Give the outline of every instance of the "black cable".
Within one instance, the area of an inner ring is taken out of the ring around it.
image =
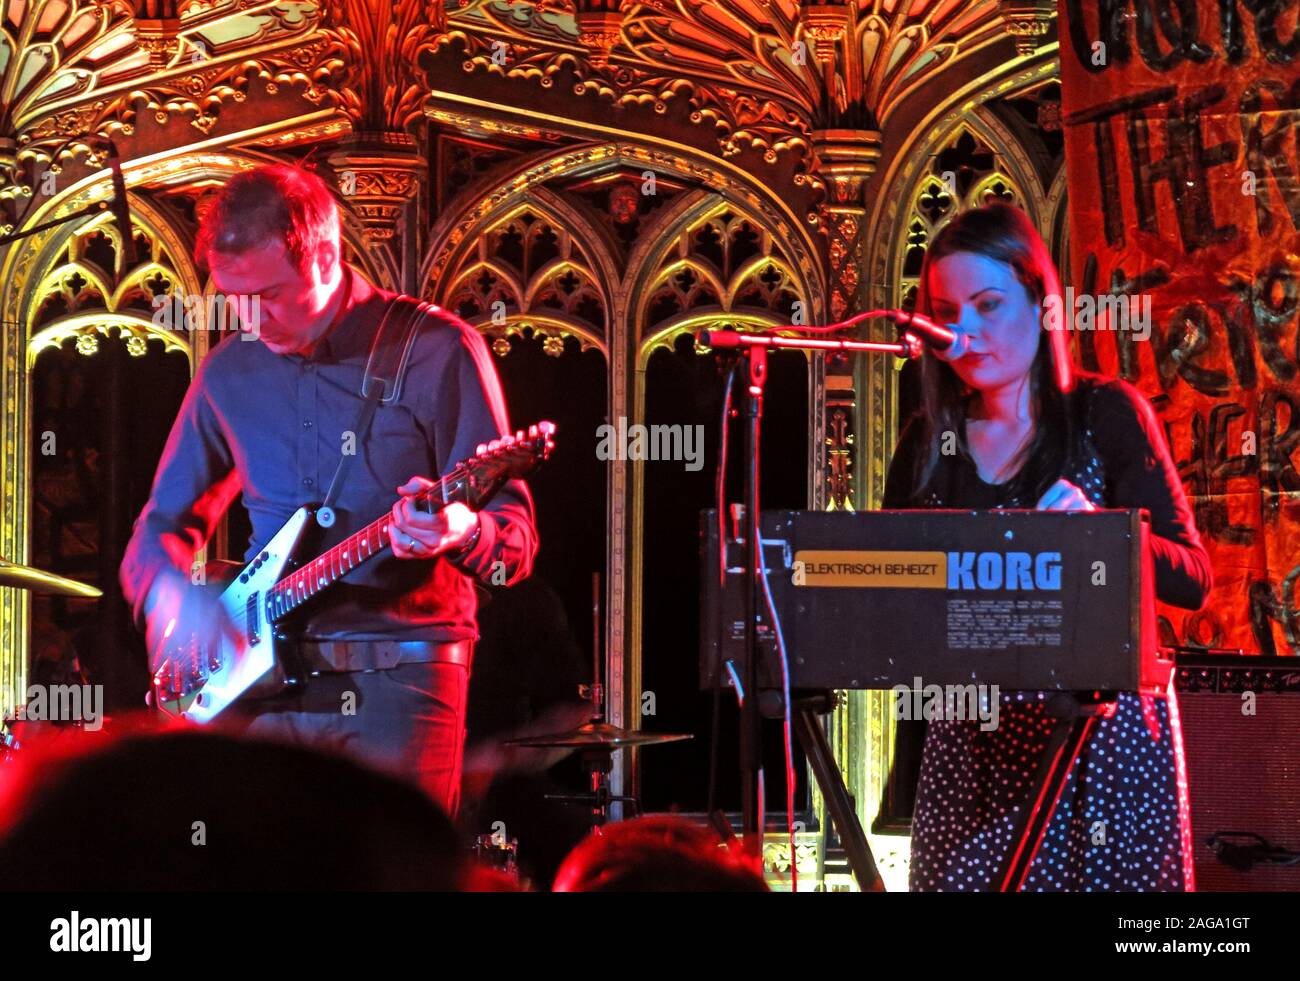
[[[720,732],[721,676],[724,632],[723,628],[726,578],[726,545],[725,494],[729,418],[731,409],[731,398],[737,367],[734,362],[729,369],[724,390],[720,431],[720,449],[716,482],[716,497],[718,520],[718,571],[719,577],[717,611],[718,662],[716,666],[718,673],[714,680],[712,700],[711,738],[706,812],[711,814],[715,811]]]
[[[1263,837],[1253,832],[1222,831],[1212,834],[1205,843],[1215,852],[1217,860],[1240,871],[1247,871],[1255,865],[1266,863],[1285,866],[1300,865],[1300,853],[1270,843]]]

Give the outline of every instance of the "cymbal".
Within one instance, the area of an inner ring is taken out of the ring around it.
[[[694,738],[689,734],[676,734],[626,730],[603,722],[590,722],[582,726],[564,733],[519,738],[507,740],[506,744],[542,748],[595,748],[606,747],[612,750],[628,746],[638,746],[670,742]]]
[[[98,598],[102,596],[102,591],[92,586],[31,567],[15,564],[0,557],[0,585],[30,590],[36,593],[86,598]]]

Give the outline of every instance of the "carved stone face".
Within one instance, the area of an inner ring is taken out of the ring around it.
[[[625,224],[637,220],[639,205],[639,195],[635,187],[628,183],[617,183],[610,192],[610,210],[611,216],[616,223]]]

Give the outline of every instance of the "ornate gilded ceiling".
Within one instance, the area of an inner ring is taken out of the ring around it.
[[[721,154],[729,155],[746,146],[763,148],[772,160],[776,152],[820,128],[877,128],[886,122],[905,96],[937,71],[1003,37],[1007,26],[997,0],[858,0],[854,3],[801,4],[783,0],[684,0],[624,4],[562,0],[533,4],[491,0],[476,0],[449,14],[449,38],[459,39],[469,49],[465,69],[491,71],[548,85],[564,67],[578,76],[575,93],[594,93],[621,104],[647,104],[662,112],[673,99],[688,100],[694,121],[713,125]]]
[[[123,0],[6,0],[0,24],[0,139],[15,140],[20,149],[53,149],[63,138],[77,134],[130,135],[139,113],[151,114],[160,121],[172,114],[184,115],[200,134],[215,129],[223,103],[244,101],[255,76],[272,86],[301,82],[303,98],[315,103],[326,99],[332,79],[346,64],[345,45],[320,33],[321,15],[315,3],[233,0],[218,3],[141,0],[134,5]],[[172,16],[149,17],[156,11]]]
[[[700,145],[722,156],[759,150],[770,163],[792,146],[806,155],[817,131],[879,131],[919,85],[1010,32],[1034,45],[1054,13],[1050,0],[855,0],[845,3],[798,4],[789,0],[542,0],[538,3],[476,0],[444,6],[443,0],[336,0],[323,4],[285,0],[5,0],[0,25],[0,166],[12,165],[14,153],[41,159],[67,137],[86,132],[129,136],[143,115],[161,125],[178,116],[199,134],[269,146],[355,131],[414,133],[430,96],[443,88],[472,90],[483,72],[547,90],[563,77],[576,97],[663,112],[675,101],[687,105],[690,121],[702,128]],[[269,97],[259,111],[294,131],[276,138],[249,125],[249,95]],[[457,58],[466,76],[448,79],[444,59]],[[94,157],[95,146],[78,147],[75,142],[65,150]]]

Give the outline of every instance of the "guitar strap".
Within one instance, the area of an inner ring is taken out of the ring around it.
[[[382,402],[391,404],[399,397],[404,373],[418,329],[430,310],[429,305],[403,294],[394,298],[386,310],[373,339],[362,381],[361,395],[364,400],[352,431],[356,437],[354,447],[364,445],[378,405]],[[322,506],[316,512],[317,523],[324,528],[332,526],[335,519],[333,507],[345,482],[356,453],[342,455]]]

